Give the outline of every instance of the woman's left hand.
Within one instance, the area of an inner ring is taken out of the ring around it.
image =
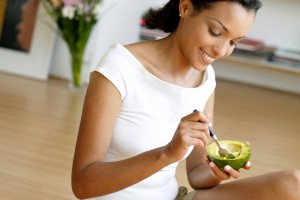
[[[240,173],[239,171],[232,168],[231,166],[227,165],[222,169],[217,166],[212,161],[211,162],[207,156],[205,156],[205,160],[210,169],[211,169],[212,175],[216,180],[220,181],[227,180],[232,177],[237,179],[238,178],[240,177]],[[251,168],[251,162],[249,161],[247,161],[243,168],[247,170]]]

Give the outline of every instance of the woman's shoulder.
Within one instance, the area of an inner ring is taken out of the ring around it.
[[[132,43],[124,46],[127,50],[137,57],[143,57],[150,52],[151,52],[153,41],[144,41],[142,42]]]
[[[123,46],[126,48],[130,50],[137,50],[145,48],[147,48],[154,42],[152,41],[139,41],[141,42],[131,43]]]
[[[123,55],[121,56],[127,55],[137,57],[135,58],[142,57],[150,51],[151,47],[150,43],[148,42],[139,42],[137,43],[133,43],[125,45],[123,45],[119,43],[115,43],[110,46],[104,57],[107,56],[116,56]]]
[[[111,45],[107,51],[102,57],[98,63],[96,67],[96,70],[100,70],[119,71],[120,73],[124,72],[128,73],[128,70],[133,70],[137,69],[133,66],[139,66],[141,65],[139,53],[140,49],[145,48],[138,43],[127,45],[123,45],[119,43],[116,43]]]
[[[149,64],[153,62],[153,60],[157,60],[156,54],[157,52],[157,41],[141,41],[143,42],[134,43],[124,46],[128,51],[132,55],[145,67],[151,65]]]
[[[117,65],[121,63],[124,63],[124,61],[128,62],[132,59],[132,55],[130,51],[123,45],[119,43],[115,43],[111,45],[106,52],[102,57],[99,62],[98,65],[104,65],[102,64],[109,65]]]

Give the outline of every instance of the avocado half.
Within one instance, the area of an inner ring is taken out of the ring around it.
[[[251,151],[250,145],[246,143],[235,140],[220,140],[220,145],[225,148],[232,152],[235,156],[235,158],[229,158],[220,156],[218,152],[219,149],[216,143],[214,142],[210,144],[206,147],[206,151],[211,161],[215,163],[218,167],[223,168],[225,167],[223,166],[229,165],[233,168],[237,170],[243,167],[250,157]]]

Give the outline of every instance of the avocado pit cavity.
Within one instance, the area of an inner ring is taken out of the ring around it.
[[[235,158],[239,156],[241,154],[242,150],[242,145],[234,143],[230,143],[222,145],[222,147],[228,150],[233,154]],[[225,158],[226,159],[233,159],[230,156],[226,155],[225,157],[220,155],[219,155],[218,151],[219,152],[217,148],[217,154],[221,157]]]

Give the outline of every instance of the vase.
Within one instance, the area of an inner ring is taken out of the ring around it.
[[[66,43],[70,53],[70,57],[71,69],[72,75],[70,87],[75,89],[78,88],[83,88],[85,80],[83,76],[83,70],[84,61],[83,63],[85,49],[91,33],[98,20],[99,12],[99,7],[102,1],[103,0],[96,0],[64,1],[60,0],[58,1],[42,0],[43,6],[44,4],[46,10],[52,17],[54,21],[57,26],[57,30]]]
[[[77,37],[76,39],[68,40],[65,36],[64,38],[68,47],[69,53],[70,53],[71,73],[71,81],[70,88],[74,90],[81,90],[86,87],[85,86],[85,71],[86,73],[85,66],[86,66],[84,60],[85,51],[89,38],[91,31],[92,30],[88,30],[85,34],[84,37]]]
[[[79,89],[83,87],[85,83],[84,74],[84,56],[86,47],[89,40],[90,35],[93,29],[93,28],[97,21],[95,18],[89,18],[88,20],[83,16],[79,16],[73,19],[63,18],[59,18],[57,23],[62,37],[66,43],[70,54],[71,72],[71,88],[75,89]]]
[[[83,73],[84,69],[84,54],[85,53],[76,51],[72,50],[74,51],[70,51],[70,55],[71,71],[71,81],[69,87],[74,90],[79,90],[83,89],[85,85]]]

